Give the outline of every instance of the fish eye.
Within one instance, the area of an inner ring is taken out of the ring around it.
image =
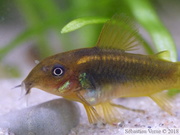
[[[55,65],[52,71],[52,74],[55,76],[62,76],[64,73],[64,67],[63,67],[60,65]]]

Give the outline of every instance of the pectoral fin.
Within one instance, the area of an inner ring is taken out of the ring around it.
[[[97,122],[104,123],[104,121],[102,119],[93,107],[86,104],[83,104],[85,108],[88,118],[89,122],[95,124],[99,123]]]
[[[89,104],[79,92],[76,93],[79,98],[79,102],[80,102],[84,105],[88,118],[89,122],[95,124],[100,123],[104,124],[102,123],[106,123],[104,121],[97,112],[94,107]]]
[[[156,102],[159,106],[161,108],[165,111],[172,115],[173,115],[172,110],[172,106],[173,108],[172,103],[172,99],[167,95],[168,94],[164,92],[160,92],[149,96],[152,100]]]

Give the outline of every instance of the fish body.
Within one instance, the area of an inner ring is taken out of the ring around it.
[[[136,36],[137,31],[132,22],[126,17],[116,15],[106,23],[103,28],[96,46],[91,48],[84,48],[61,53],[48,57],[40,62],[30,73],[22,83],[25,87],[28,94],[30,89],[34,87],[38,88],[50,93],[61,96],[67,99],[80,102],[84,105],[90,122],[95,123],[102,120],[108,123],[112,123],[120,121],[116,117],[121,114],[117,111],[117,107],[128,109],[125,107],[112,103],[111,100],[123,97],[136,97],[147,96],[154,100],[161,108],[170,113],[171,108],[168,97],[164,94],[163,90],[172,89],[180,89],[180,77],[179,62],[171,62],[160,58],[161,55],[167,52],[163,52],[153,55],[145,55],[129,53],[128,51],[135,47],[139,42]]]
[[[92,105],[116,98],[125,97],[137,97],[151,95],[160,91],[168,89],[180,88],[179,75],[180,77],[179,70],[179,63],[175,63],[156,58],[158,56],[152,55],[143,55],[137,54],[127,53],[117,50],[110,50],[104,49],[106,50],[100,49],[95,47],[87,50],[91,52],[96,52],[92,55],[84,55],[76,61],[76,68],[79,69],[78,74],[79,72],[80,87],[85,91],[81,91],[88,102]],[[88,51],[84,50],[78,50],[77,54],[78,53],[82,54],[81,51]],[[73,57],[78,57],[77,55]]]

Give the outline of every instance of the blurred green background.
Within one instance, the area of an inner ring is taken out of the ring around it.
[[[106,0],[32,0],[1,0],[0,3],[0,59],[1,62],[0,67],[0,78],[19,77],[26,73],[35,65],[33,60],[40,60],[50,55],[64,51],[71,50],[77,48],[94,46],[95,44],[103,24],[103,22],[96,22],[96,24],[91,23],[91,19],[89,25],[72,32],[61,34],[62,28],[68,23],[73,20],[80,18],[86,22],[85,18],[89,17],[101,19],[110,18],[115,14],[125,13],[135,19],[139,25],[139,26],[143,28],[146,34],[149,34],[153,42],[153,46],[149,46],[150,43],[143,37],[139,36],[142,40],[146,53],[152,54],[152,53],[166,50],[170,50],[170,56],[164,56],[173,61],[177,61],[177,50],[171,35],[161,20],[161,14],[170,14],[166,16],[174,16],[168,20],[179,17],[176,8],[180,7],[180,0]],[[78,26],[79,22],[76,22]]]

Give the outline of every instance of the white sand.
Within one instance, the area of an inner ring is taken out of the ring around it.
[[[118,125],[114,126],[110,125],[102,126],[96,126],[89,124],[87,118],[86,114],[82,105],[80,105],[82,114],[80,123],[76,128],[72,129],[71,133],[68,135],[77,135],[75,134],[82,135],[118,135],[123,133],[123,128],[133,127],[136,128],[140,128],[138,127],[145,128],[167,128],[165,127],[172,128],[176,128],[180,127],[180,121],[179,123],[180,115],[180,96],[178,95],[175,99],[173,103],[174,103],[174,109],[173,111],[175,115],[171,116],[165,112],[160,109],[151,99],[145,97],[143,98],[136,98],[120,99],[117,101],[121,104],[132,108],[141,109],[145,110],[147,112],[145,114],[137,113],[125,110],[119,110],[123,112],[123,116],[124,120]],[[10,112],[14,110],[20,109],[32,106],[58,97],[44,92],[37,89],[32,89],[32,91],[29,97],[28,98],[28,106],[26,106],[26,98],[20,98],[21,89],[20,88],[16,89],[10,89],[13,87],[17,85],[21,82],[22,78],[18,80],[0,80],[1,84],[0,97],[0,115]]]

